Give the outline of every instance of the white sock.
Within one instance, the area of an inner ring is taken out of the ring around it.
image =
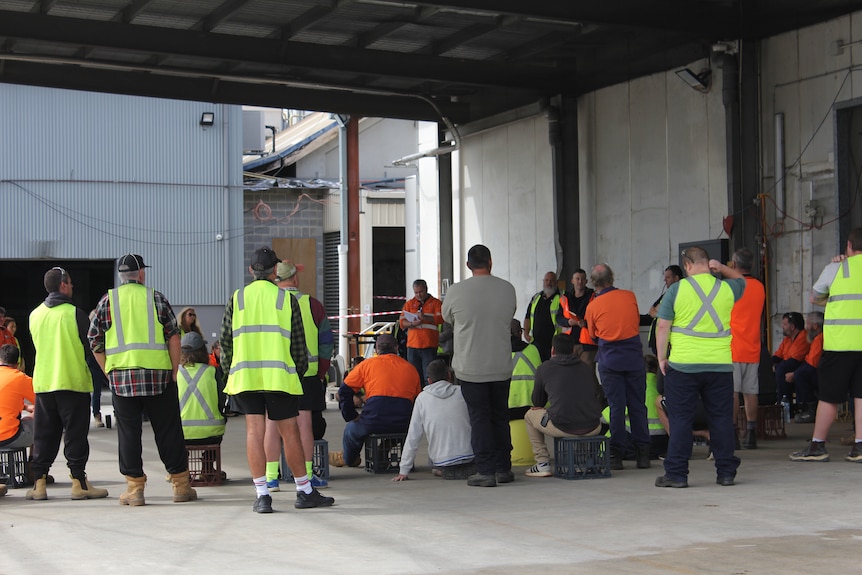
[[[258,497],[265,495],[270,495],[269,490],[267,486],[266,475],[258,478],[254,478],[253,481]]]
[[[297,492],[301,491],[308,495],[312,493],[312,487],[309,479],[307,475],[300,476],[302,477],[296,476],[294,478]]]

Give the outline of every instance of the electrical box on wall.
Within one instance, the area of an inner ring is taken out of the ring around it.
[[[729,239],[714,239],[709,240],[681,243],[680,242],[678,256],[680,268],[685,269],[681,253],[687,248],[697,246],[703,248],[708,254],[710,259],[715,259],[727,265],[730,260],[729,243]]]

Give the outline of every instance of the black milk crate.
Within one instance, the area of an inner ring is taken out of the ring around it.
[[[200,486],[218,486],[222,484],[221,451],[221,444],[211,444],[207,445],[185,445],[188,458],[188,466],[190,477],[190,485],[197,487]]]
[[[554,443],[555,458],[554,477],[569,479],[582,479],[603,478],[611,476],[609,455],[608,440],[606,436],[593,436],[589,437],[575,437],[555,438]]]
[[[321,479],[328,480],[330,476],[329,466],[328,441],[323,439],[315,440],[312,461],[312,468],[314,475]],[[281,462],[280,460],[281,477],[284,479],[293,479],[293,475],[287,463],[282,443]]]
[[[27,472],[27,450],[25,446],[20,448],[0,448],[0,483],[3,483],[12,488],[19,488],[30,484]]]
[[[399,473],[401,456],[406,438],[406,434],[372,434],[365,439],[365,470],[370,473],[378,474],[389,473]]]

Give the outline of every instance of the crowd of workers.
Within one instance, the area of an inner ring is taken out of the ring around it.
[[[600,263],[589,272],[575,270],[571,289],[561,294],[553,271],[543,276],[543,289],[531,298],[521,330],[514,286],[491,273],[493,262],[487,246],[475,245],[466,254],[471,277],[452,286],[442,301],[430,295],[425,281],[417,279],[397,324],[407,335],[406,358],[399,357],[397,339],[387,333],[376,338],[376,356],[357,364],[345,377],[337,395],[345,426],[342,451],[329,452],[332,466],[359,466],[364,440],[373,433],[407,433],[396,482],[409,478],[420,438],[427,435],[433,473],[487,488],[512,481],[512,431],[521,419],[536,461],[525,473],[534,478],[553,476],[546,438],[609,435],[610,468],[621,471],[625,458],[646,469],[661,454],[665,473],[654,480],[657,487],[686,487],[694,434],[708,438],[718,485],[734,485],[739,462],[735,448],[756,449],[758,387],[765,291],[751,274],[754,257],[746,247],[735,252],[729,266],[709,257],[704,249],[690,246],[680,254],[683,267],[667,266],[663,293],[642,316],[633,291],[616,288],[611,267]],[[193,307],[182,310],[178,320],[164,295],[146,285],[146,266],[141,255],[126,254],[116,262],[120,285],[106,293],[89,316],[72,303],[73,283],[68,271],[56,266],[44,273],[45,301],[30,314],[29,326],[36,352],[32,379],[24,374],[13,322],[0,311],[0,449],[30,448],[33,484],[25,499],[45,501],[61,439],[72,482],[71,499],[98,499],[109,495],[88,480],[90,411],[96,426],[103,425],[98,400],[103,380],[109,385],[118,433],[119,468],[128,485],[118,502],[130,506],[145,505],[145,481],[141,439],[144,420],[149,421],[177,503],[195,501],[185,446],[220,444],[228,414],[245,415],[247,458],[256,494],[254,512],[272,513],[271,491],[279,489],[279,457],[283,456],[295,484],[297,509],[331,506],[335,500],[318,492],[328,483],[313,473],[314,440],[323,437],[326,376],[333,350],[332,333],[322,303],[299,290],[299,266],[262,247],[254,252],[248,270],[254,280],[234,292],[225,307],[220,336],[209,354]],[[858,419],[862,413],[862,312],[862,228],[851,231],[844,255],[834,257],[813,287],[810,300],[826,312],[788,312],[781,318],[784,338],[772,357],[779,402],[802,423],[815,422],[811,443],[789,457],[795,461],[828,461],[825,440],[839,405],[850,397]],[[740,444],[736,421],[739,396],[744,400],[744,440]],[[638,329],[649,324],[651,354],[644,356]],[[862,461],[859,433],[846,460]]]

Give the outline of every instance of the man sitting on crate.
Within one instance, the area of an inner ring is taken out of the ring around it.
[[[525,414],[526,427],[537,463],[526,471],[526,475],[533,477],[549,477],[553,475],[549,462],[550,458],[546,443],[546,437],[582,437],[598,435],[602,428],[600,421],[604,397],[594,375],[593,369],[579,359],[581,349],[568,334],[559,334],[552,338],[551,358],[537,368],[532,396],[533,407]]]
[[[428,438],[428,454],[437,474],[436,468],[444,468],[456,476],[459,472],[464,477],[452,477],[463,479],[475,472],[472,462],[474,458],[471,440],[471,427],[467,406],[462,395],[460,385],[452,383],[452,373],[444,360],[438,358],[427,365],[427,385],[416,399],[400,462],[400,472],[392,481],[402,481],[408,479],[423,432]]]
[[[343,437],[343,452],[335,451],[329,453],[330,464],[337,467],[347,465],[353,467],[359,466],[361,462],[360,454],[366,437],[372,434],[407,433],[414,402],[421,389],[418,372],[412,364],[397,355],[397,342],[391,334],[382,334],[377,339],[375,349],[377,355],[358,364],[345,378],[339,390],[339,403],[342,415],[347,422]],[[365,403],[361,414],[357,414],[353,398],[360,390],[364,390]]]

